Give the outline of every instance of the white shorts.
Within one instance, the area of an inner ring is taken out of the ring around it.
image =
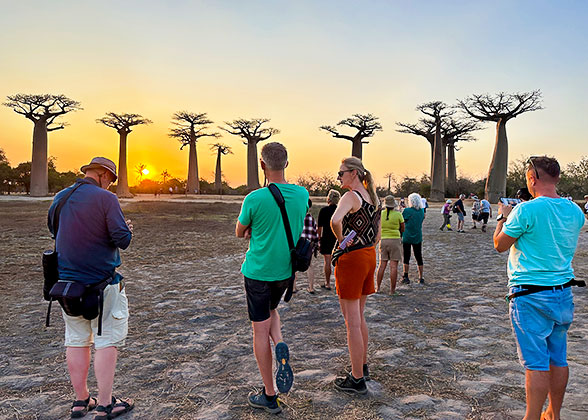
[[[128,332],[128,320],[129,316],[128,307],[128,301],[124,287],[124,281],[114,285],[108,285],[104,290],[104,301],[102,317],[102,333],[99,337],[97,334],[99,317],[90,321],[85,319],[81,316],[73,317],[66,314],[62,309],[62,313],[65,323],[65,347],[88,347],[94,344],[96,349],[104,348],[114,346],[116,347],[123,346]]]

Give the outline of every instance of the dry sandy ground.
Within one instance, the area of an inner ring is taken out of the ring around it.
[[[524,373],[518,363],[504,299],[506,279],[506,256],[493,251],[490,233],[470,230],[465,234],[439,231],[440,217],[438,209],[431,209],[425,223],[424,248],[426,285],[399,286],[402,296],[374,295],[368,299],[366,315],[370,329],[370,366],[373,378],[366,397],[352,397],[333,390],[332,380],[349,369],[344,323],[335,293],[317,289],[315,296],[304,292],[306,276],[300,277],[299,292],[289,304],[281,304],[284,336],[290,346],[296,385],[283,399],[284,411],[278,419],[521,419],[524,412]],[[261,385],[251,347],[251,332],[239,269],[247,243],[233,237],[234,222],[240,207],[238,203],[214,203],[124,202],[124,212],[135,224],[135,235],[130,249],[124,252],[121,272],[125,275],[131,309],[130,332],[125,349],[121,353],[115,383],[116,395],[135,397],[137,408],[123,419],[249,419],[275,418],[247,407],[246,395]],[[55,306],[50,329],[43,326],[46,306],[41,296],[40,252],[53,246],[45,225],[48,201],[2,201],[0,210],[0,419],[67,419],[72,395],[64,359],[63,322]],[[576,289],[576,319],[569,336],[571,376],[562,419],[588,420],[588,363],[586,290]],[[588,233],[582,232],[574,264],[578,278],[588,278]],[[316,261],[313,268],[320,279],[321,263]],[[93,374],[89,375],[92,392],[97,390]]]

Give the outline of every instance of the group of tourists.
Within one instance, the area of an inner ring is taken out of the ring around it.
[[[290,391],[294,380],[289,349],[283,338],[278,307],[283,296],[287,302],[293,293],[295,276],[288,236],[307,239],[324,258],[325,289],[331,289],[330,274],[334,265],[335,286],[346,328],[351,372],[334,380],[334,389],[354,394],[366,394],[371,377],[368,360],[369,330],[364,314],[367,297],[380,289],[387,263],[391,266],[391,294],[395,293],[398,262],[403,254],[403,283],[409,283],[409,264],[412,253],[416,258],[419,283],[423,283],[422,230],[426,204],[417,193],[410,194],[402,211],[395,197],[387,196],[381,206],[372,175],[357,157],[342,159],[337,176],[345,194],[331,190],[316,224],[309,212],[311,204],[306,188],[287,183],[285,176],[289,155],[281,143],[273,142],[263,145],[260,164],[268,184],[273,184],[279,193],[264,187],[245,196],[235,228],[236,237],[249,239],[249,246],[241,268],[249,317],[253,334],[253,350],[263,385],[260,392],[250,394],[247,401],[250,406],[274,413],[282,411],[278,394]],[[569,374],[566,356],[566,336],[574,314],[571,285],[582,285],[575,280],[571,264],[584,218],[579,207],[556,194],[560,174],[557,160],[546,157],[533,157],[527,163],[527,186],[534,199],[513,207],[500,203],[493,246],[500,252],[510,249],[508,265],[510,315],[521,363],[526,369],[527,420],[558,420]],[[49,228],[56,238],[59,278],[91,285],[107,280],[100,320],[69,316],[64,311],[66,358],[75,397],[70,413],[72,418],[80,418],[95,410],[95,420],[111,419],[134,409],[134,400],[113,397],[112,391],[118,347],[124,345],[128,324],[128,306],[123,277],[114,270],[121,264],[119,250],[129,246],[134,228],[129,220],[125,220],[116,196],[106,189],[117,177],[115,164],[106,158],[96,158],[80,169],[86,176],[56,195],[49,212]],[[94,367],[98,385],[97,397],[91,396],[87,384],[92,344],[95,348]],[[492,208],[482,200],[476,211],[484,231]],[[380,245],[380,261],[375,284],[376,246]],[[546,398],[550,401],[547,410],[541,413]],[[461,196],[459,210],[466,216]]]

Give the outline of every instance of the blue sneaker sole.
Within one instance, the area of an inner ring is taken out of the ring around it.
[[[279,342],[275,348],[275,354],[278,365],[278,369],[276,375],[276,381],[277,387],[280,393],[287,393],[291,389],[293,382],[293,373],[291,368],[289,364],[289,350],[287,345],[283,342]]]

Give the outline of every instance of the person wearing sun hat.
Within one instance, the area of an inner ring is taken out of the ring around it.
[[[376,294],[380,291],[381,285],[385,272],[389,260],[390,262],[390,279],[391,283],[390,290],[390,295],[397,295],[396,290],[398,267],[398,263],[402,258],[402,243],[401,236],[404,231],[405,226],[402,214],[397,208],[397,203],[394,196],[390,195],[385,197],[385,208],[381,213],[380,234],[381,232],[380,249],[380,264],[377,271],[376,282]]]
[[[121,264],[119,249],[126,249],[132,240],[132,224],[125,220],[117,196],[106,189],[117,179],[116,164],[105,157],[94,157],[91,162],[80,169],[86,176],[57,194],[48,212],[48,227],[55,239],[55,247],[57,254],[59,279],[73,281],[90,286],[109,280],[103,291],[102,324],[101,334],[97,335],[99,318],[88,320],[81,316],[69,316],[64,311],[66,358],[70,377],[76,397],[70,412],[71,419],[84,417],[89,411],[96,410],[95,420],[110,419],[132,410],[134,406],[133,399],[117,399],[111,394],[117,357],[119,347],[124,345],[128,329],[128,304],[122,276],[114,270]],[[98,387],[97,398],[91,396],[86,382],[90,365],[92,344],[95,348],[94,369]]]

